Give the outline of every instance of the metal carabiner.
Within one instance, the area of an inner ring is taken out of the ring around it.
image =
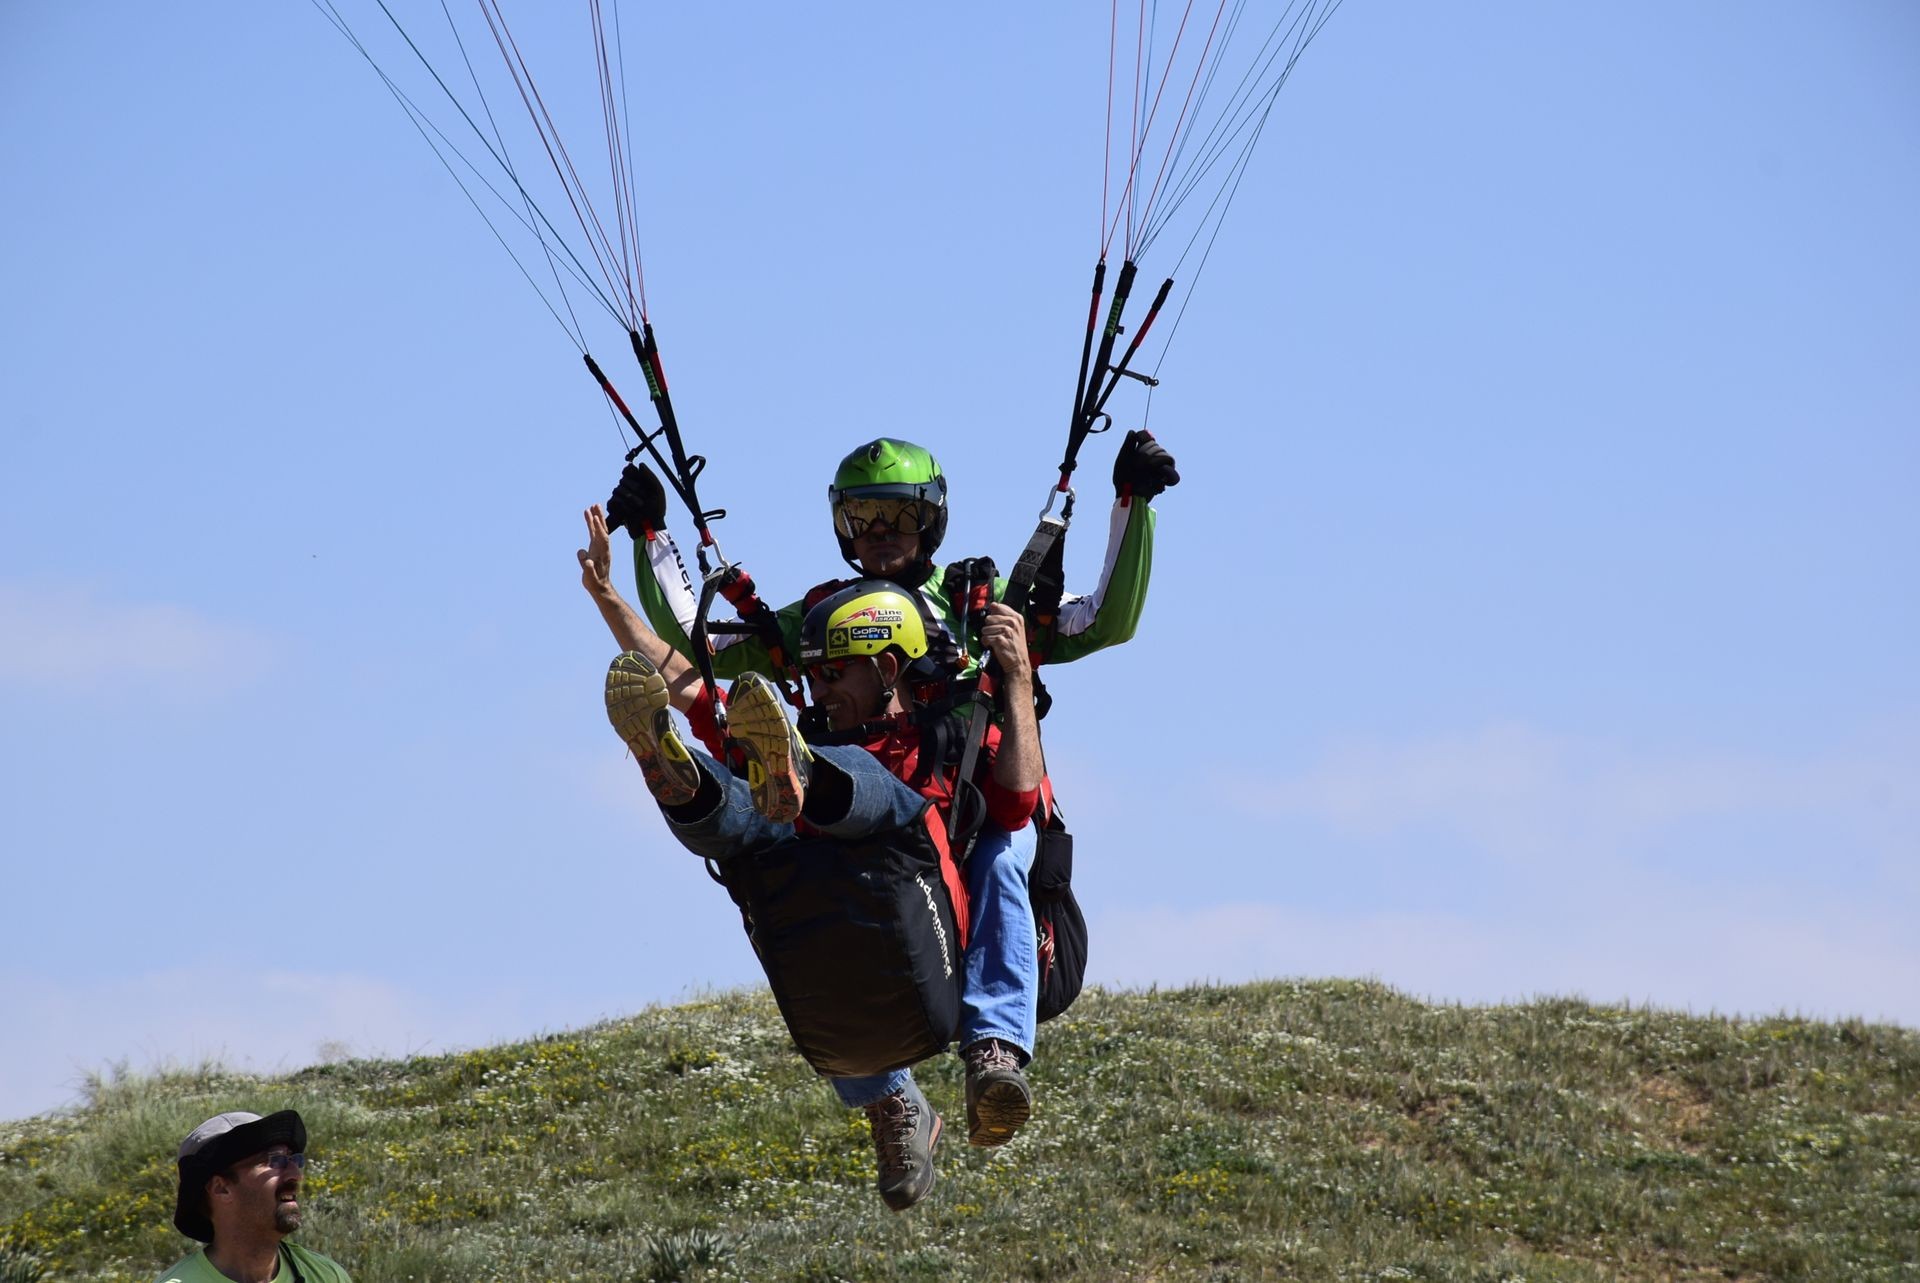
[[[1066,501],[1063,507],[1063,517],[1071,511],[1075,496],[1075,490],[1069,485],[1050,487],[1047,496],[1046,503],[1036,516],[1041,519],[1046,518],[1051,511],[1057,498],[1063,493],[1066,497]]]

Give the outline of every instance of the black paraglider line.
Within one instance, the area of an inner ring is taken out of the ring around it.
[[[538,237],[542,235],[519,214],[485,175],[412,98],[405,93],[365,47],[330,0],[311,0],[315,8],[326,17],[378,75],[425,141],[533,287],[558,321],[557,312],[463,181],[433,140],[436,135],[510,214]],[[455,96],[383,2],[380,6],[392,25],[502,170],[511,178],[522,197],[571,260],[567,269],[584,288],[588,289],[615,320],[623,319],[611,299],[589,278],[582,263],[520,181],[512,165],[496,151],[460,100]],[[586,347],[582,336],[568,330],[569,336],[578,348]]]
[[[480,7],[536,130],[586,237],[590,248],[611,291],[621,293],[621,283],[607,260],[618,257],[551,117],[501,13],[496,0],[479,0]],[[629,329],[636,327],[640,316],[631,278],[624,279],[630,309],[623,317]],[[626,264],[623,258],[620,262],[623,278]]]
[[[1170,161],[1171,171],[1181,174],[1170,190],[1166,204],[1166,217],[1170,217],[1210,166],[1211,160],[1202,160],[1186,165],[1185,158],[1230,47],[1238,31],[1246,0],[1236,4],[1220,43],[1220,54],[1205,66],[1205,75],[1194,104],[1194,110],[1178,133]],[[1231,102],[1228,109],[1212,121],[1200,149],[1206,152],[1226,119],[1235,113]],[[1232,96],[1237,101],[1246,91],[1249,80],[1257,80],[1258,54],[1243,75]],[[1150,217],[1147,227],[1142,229],[1141,253],[1158,232]]]
[[[1145,3],[1140,8],[1140,22],[1136,32],[1132,105],[1129,112],[1130,130],[1128,175],[1119,203],[1131,233],[1133,187],[1142,138],[1149,122],[1142,119],[1140,86],[1147,31],[1154,29],[1148,26]],[[1115,228],[1110,225],[1101,244],[1101,256],[1105,258],[1110,250]],[[1131,245],[1123,245],[1123,260],[1132,258]],[[1157,2],[1153,16],[1157,27]]]
[[[1182,127],[1193,104],[1193,99],[1203,71],[1208,67],[1207,57],[1212,48],[1225,5],[1223,0],[1202,50],[1179,115],[1176,119],[1153,186],[1143,206],[1138,225],[1129,215],[1129,257],[1135,257],[1146,248],[1138,239],[1144,226],[1152,220],[1157,200],[1171,163],[1175,147],[1181,136]],[[1178,54],[1179,39],[1177,35],[1174,48],[1169,52],[1167,72],[1171,72],[1173,60]],[[1156,92],[1154,109],[1156,114],[1160,95],[1167,85],[1164,73],[1160,87]],[[1150,113],[1148,124],[1150,130],[1152,118]],[[1182,33],[1185,21],[1183,16]]]
[[[1229,171],[1229,181],[1217,192],[1175,265],[1176,274],[1190,254],[1216,204],[1221,207],[1218,216],[1212,217],[1212,229],[1179,308],[1169,328],[1154,366],[1155,382],[1193,295],[1194,286],[1208,261],[1225,220],[1226,211],[1231,205],[1243,180],[1255,146],[1271,115],[1279,94],[1300,55],[1343,1],[1333,0],[1310,30],[1297,42],[1285,68],[1265,96],[1266,103]],[[1150,414],[1152,395],[1150,386],[1145,411]]]
[[[616,98],[612,67],[609,63],[600,0],[590,0],[602,110],[617,217],[620,230],[623,272],[630,283],[630,291],[637,291],[636,309],[641,318],[645,318],[644,285],[639,270],[638,213],[634,202],[630,155],[622,137],[625,81],[623,51],[621,57],[620,97]],[[616,39],[618,30],[618,15],[616,6]]]
[[[533,204],[508,157],[503,135],[446,0],[440,0],[442,10],[471,82],[499,149],[497,153],[527,206],[530,220],[535,216]],[[577,345],[585,353],[584,328],[580,323],[560,275],[552,249],[536,223],[529,221],[525,224],[534,233],[549,264],[558,291],[578,336]]]
[[[1166,215],[1159,222],[1162,226],[1240,133],[1257,110],[1260,98],[1271,98],[1285,78],[1286,72],[1272,85],[1262,88],[1261,83],[1285,42],[1280,39],[1299,0],[1292,0],[1263,40],[1234,89],[1229,105],[1215,117],[1201,144],[1202,157],[1181,166],[1203,112],[1199,110],[1210,97],[1227,50],[1239,32],[1246,0],[1239,0],[1220,44],[1221,51],[1209,68],[1192,119],[1183,132],[1175,153],[1174,167],[1183,173],[1166,205]],[[1296,28],[1311,18],[1316,0],[1307,0],[1306,6],[1290,25]],[[1159,230],[1158,224],[1144,233],[1150,240]],[[1304,44],[1298,42],[1287,70]]]
[[[1301,54],[1337,8],[1341,0],[1335,0],[1314,20],[1314,2],[1310,0],[1289,25],[1287,17],[1295,12],[1292,3],[1262,44],[1224,111],[1218,116],[1200,146],[1201,155],[1186,167],[1157,222],[1151,215],[1142,234],[1141,251],[1156,238],[1186,198],[1234,144],[1235,139],[1250,130],[1256,139]],[[1261,85],[1280,53],[1288,52],[1287,62],[1270,84]],[[1239,163],[1243,166],[1252,146],[1251,139],[1242,148]],[[1293,31],[1291,51],[1282,35],[1283,26]],[[1234,181],[1231,176],[1221,190]]]
[[[1103,177],[1100,222],[1096,236],[1096,240],[1105,238],[1107,212],[1110,193],[1113,93],[1117,39],[1117,14],[1118,0],[1112,0],[1111,6],[1105,130],[1103,148]],[[1106,256],[1103,248],[1099,263],[1103,272]],[[1099,286],[1096,278],[1096,311]],[[1083,356],[1082,381],[1085,373]]]
[[[1147,33],[1154,29],[1146,24],[1145,4],[1141,4],[1142,28],[1136,33],[1134,94],[1132,107],[1129,114],[1130,136],[1125,181],[1100,245],[1100,253],[1103,258],[1109,254],[1116,233],[1122,225],[1127,230],[1122,242],[1121,256],[1124,261],[1133,259],[1134,251],[1132,243],[1136,184],[1143,140],[1151,126],[1151,113],[1143,114],[1140,98],[1140,68]],[[1154,16],[1157,23],[1157,2]]]
[[[453,167],[428,132],[429,127],[436,133],[441,133],[433,124],[376,65],[375,70],[399,103],[410,121],[453,180],[492,234],[509,256],[540,300],[576,347],[584,351],[583,331],[578,332],[563,319],[520,258]],[[440,134],[443,143],[472,170],[479,181],[505,206],[505,199],[444,135]],[[525,219],[519,219],[522,223],[532,229]],[[569,315],[573,311],[569,303]],[[509,214],[514,212],[508,207]]]
[[[623,172],[630,175],[633,171],[631,152],[633,134],[627,96],[627,82],[624,60],[624,38],[621,26],[618,0],[614,0],[615,46],[618,57],[618,68],[621,102],[622,128],[626,145],[625,166]],[[643,321],[646,316],[646,301],[643,256],[636,236],[634,260],[635,279],[640,301]],[[633,210],[637,229],[637,206],[633,202],[633,188],[629,181],[627,192],[629,203]]]
[[[1131,114],[1136,136],[1120,209],[1103,214],[1102,258],[1123,217],[1128,227],[1127,262],[1137,263],[1200,183],[1238,143],[1236,154],[1130,346],[1118,365],[1109,365],[1110,343],[1104,340],[1089,383],[1085,349],[1067,461],[1072,462],[1085,436],[1094,433],[1107,401],[1125,376],[1148,384],[1147,409],[1157,377],[1248,166],[1254,148],[1298,59],[1343,1],[1291,0],[1263,39],[1225,106],[1204,131],[1199,130],[1205,104],[1213,97],[1219,73],[1242,26],[1246,0],[1239,0],[1227,16],[1227,0],[1221,2],[1151,192],[1135,220],[1139,167],[1193,6],[1189,0],[1147,109],[1142,113],[1137,99]],[[1205,234],[1205,246],[1162,343],[1151,375],[1134,372],[1129,365],[1190,255]],[[1107,164],[1110,169],[1112,84],[1118,26],[1116,1],[1110,30]],[[1142,0],[1140,29],[1136,35],[1136,75],[1150,34],[1146,1]],[[1063,472],[1057,489],[1069,493],[1069,469]],[[1277,76],[1268,76],[1283,52],[1287,57]],[[1103,177],[1103,208],[1109,181]]]
[[[330,3],[312,2],[372,68],[544,306],[583,357],[588,354],[584,330],[558,271],[561,266],[617,320],[621,313],[586,274],[582,264],[532,197],[505,153],[505,142],[452,15],[442,0],[442,10],[499,147],[489,142],[465,107],[452,92],[396,18],[381,5],[390,22],[515,186],[528,212],[526,217],[515,211],[497,187],[382,68]],[[556,287],[573,325],[563,317],[434,140],[436,135],[515,220],[536,237],[554,275]],[[623,450],[628,438],[620,416],[609,403],[608,411]],[[556,260],[547,235],[551,234],[569,261]]]

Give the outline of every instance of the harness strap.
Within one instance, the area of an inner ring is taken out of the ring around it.
[[[1036,665],[1049,655],[1057,638],[1058,616],[1064,592],[1064,563],[1065,529],[1063,525],[1049,548],[1036,567],[1028,614],[1035,627],[1036,635],[1029,639],[1029,648]],[[1050,705],[1050,696],[1044,700]]]
[[[973,711],[964,740],[954,792],[954,817],[949,827],[955,843],[956,859],[964,864],[973,840],[986,820],[985,799],[974,779],[988,724],[992,718],[998,690],[1000,671],[997,661],[989,654],[982,668]],[[1043,514],[1029,542],[1017,559],[1002,600],[1006,605],[1024,613],[1041,567],[1059,544],[1067,527],[1064,519]]]

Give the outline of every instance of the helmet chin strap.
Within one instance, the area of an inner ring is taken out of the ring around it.
[[[880,706],[874,714],[878,717],[890,716],[889,707],[895,699],[897,690],[901,682],[906,675],[909,665],[896,657],[896,670],[892,679],[888,679],[881,667],[879,654],[866,657],[873,663],[880,686]],[[910,706],[911,700],[902,700],[903,708]]]

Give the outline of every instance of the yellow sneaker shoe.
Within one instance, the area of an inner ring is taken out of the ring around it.
[[[787,716],[781,700],[773,685],[758,674],[748,673],[733,681],[727,705],[728,731],[746,755],[746,777],[754,807],[767,819],[776,823],[791,823],[798,819],[803,805],[813,756]]]
[[[609,720],[633,754],[651,793],[662,806],[682,805],[694,799],[703,777],[673,725],[670,697],[665,680],[654,665],[638,653],[628,651],[615,658],[610,665],[605,684],[605,704]]]

